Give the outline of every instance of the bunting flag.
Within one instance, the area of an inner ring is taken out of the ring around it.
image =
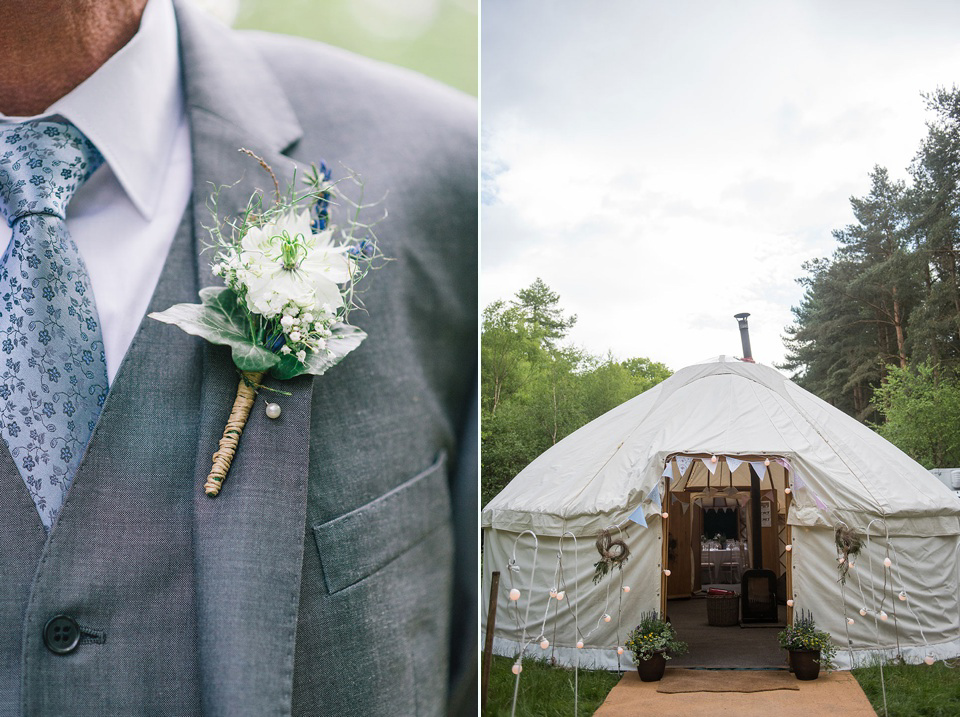
[[[661,477],[667,477],[673,479],[674,475],[673,474],[672,462],[667,462],[661,475]]]
[[[641,505],[628,517],[628,521],[629,520],[642,527],[647,527],[647,523],[644,515],[643,506]]]
[[[676,456],[675,459],[680,476],[683,477],[686,473],[693,459],[687,456]]]
[[[726,462],[731,475],[742,465],[743,461],[739,459],[731,457],[726,457]]]
[[[823,502],[815,493],[813,496],[818,509],[825,512],[829,512],[829,508]]]
[[[690,503],[684,502],[681,503],[682,513],[686,514],[690,507]]]
[[[794,490],[800,490],[806,487],[806,485],[802,478],[802,477],[799,473],[795,473],[794,476],[793,486]]]
[[[783,458],[779,457],[774,459],[776,463],[777,463],[783,467],[788,470],[792,470],[790,462]]]
[[[745,506],[749,500],[749,496],[745,494],[741,495],[737,499],[741,506]]]
[[[658,483],[648,495],[646,499],[653,504],[659,507],[661,504],[661,499],[659,485]]]
[[[715,472],[720,463],[719,460],[715,463],[712,462],[710,458],[701,458],[701,460],[711,475],[715,474]]]
[[[764,497],[765,497],[772,501],[775,497],[775,494],[773,490],[772,490],[765,492]]]
[[[750,464],[760,479],[760,482],[763,483],[765,479],[766,475],[767,469],[763,461],[751,461]]]

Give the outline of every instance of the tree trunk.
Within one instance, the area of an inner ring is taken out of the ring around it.
[[[892,287],[893,301],[893,317],[896,334],[897,349],[901,368],[905,368],[907,364],[907,359],[905,349],[905,342],[904,329],[902,321],[902,312],[900,303],[897,297],[897,286]]]

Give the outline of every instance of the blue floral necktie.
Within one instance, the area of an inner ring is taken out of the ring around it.
[[[47,532],[52,528],[106,398],[108,386],[102,334],[87,271],[65,224],[66,208],[76,189],[104,162],[101,154],[77,128],[65,123],[39,121],[16,125],[0,125],[0,212],[12,228],[12,238],[0,262],[0,432],[35,503]]]

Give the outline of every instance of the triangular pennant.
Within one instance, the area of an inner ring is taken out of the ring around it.
[[[642,527],[647,527],[647,523],[644,515],[643,506],[641,505],[628,517],[628,521],[629,520]]]
[[[667,477],[673,479],[673,473],[672,462],[667,462],[661,475],[661,477]]]
[[[677,456],[675,459],[677,467],[679,473],[679,477],[683,477],[690,465],[693,459],[687,456]]]
[[[794,490],[800,490],[806,487],[806,485],[802,478],[802,476],[798,473],[794,473],[793,486]]]
[[[738,468],[742,465],[743,461],[739,459],[732,457],[726,457],[726,462],[729,470],[731,474],[735,473]]]
[[[818,508],[822,511],[829,511],[829,509],[823,501],[815,494],[813,494],[814,500]]]
[[[690,503],[685,502],[681,502],[681,506],[683,514],[686,514],[690,507]]]
[[[764,497],[765,497],[772,501],[773,499],[774,501],[775,494],[773,490],[772,490],[765,492]]]
[[[749,496],[746,494],[742,494],[737,499],[741,506],[745,506],[749,500]]]
[[[719,460],[715,463],[709,458],[701,458],[701,460],[711,475],[714,474],[719,464]]]
[[[654,486],[652,491],[648,494],[647,499],[649,501],[653,504],[659,507],[661,503],[659,484]]]
[[[674,493],[670,493],[671,498],[671,502],[670,500],[671,505],[679,501],[679,500],[678,496]]]
[[[792,470],[789,461],[781,457],[779,457],[774,459],[776,463],[777,463],[783,467],[788,470]]]
[[[762,484],[765,479],[767,468],[764,461],[751,461],[750,464],[758,476]]]

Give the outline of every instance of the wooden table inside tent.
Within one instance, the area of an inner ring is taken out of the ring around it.
[[[701,550],[701,566],[709,570],[710,582],[714,584],[721,583],[739,583],[743,572],[746,568],[746,550],[737,547],[717,549],[711,548]]]

